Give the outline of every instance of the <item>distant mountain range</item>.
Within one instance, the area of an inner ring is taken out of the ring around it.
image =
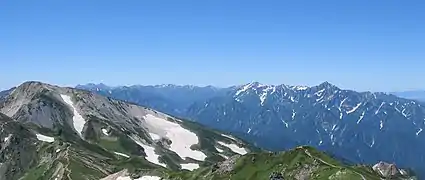
[[[410,99],[415,99],[420,101],[425,102],[425,90],[419,90],[415,91],[406,91],[396,92],[392,92],[390,93],[400,97]]]
[[[402,98],[388,93],[359,92],[348,90],[343,90],[327,82],[312,87],[281,85],[268,85],[254,82],[247,84],[225,88],[182,86],[137,86],[112,88],[93,85],[89,86],[81,85],[76,88],[91,90],[97,93],[146,106],[160,109],[164,112],[193,120],[209,127],[221,130],[242,138],[259,146],[271,150],[278,150],[289,149],[301,145],[309,145],[331,153],[338,157],[342,157],[349,162],[370,164],[382,160],[393,162],[402,167],[412,167],[418,172],[425,172],[423,164],[425,160],[425,136],[422,131],[425,127],[425,105],[419,101]]]
[[[99,95],[88,91],[51,85],[38,82],[27,82],[3,94],[0,108],[0,180],[28,180],[43,179],[66,180],[158,180],[162,179],[173,180],[196,180],[200,179],[211,180],[249,180],[268,179],[272,180],[295,179],[359,179],[378,180],[383,178],[400,179],[416,179],[410,170],[400,169],[393,164],[380,162],[374,165],[347,165],[312,147],[306,146],[298,146],[284,152],[274,153],[264,151],[232,135],[200,125],[200,124],[172,116],[153,109]],[[219,96],[230,96],[226,93],[222,94],[212,90]],[[192,91],[197,88],[185,87]],[[286,144],[285,140],[279,143]]]

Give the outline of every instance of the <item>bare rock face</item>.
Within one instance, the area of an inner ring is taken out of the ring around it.
[[[221,174],[225,173],[230,172],[233,170],[234,166],[236,163],[237,159],[241,157],[240,155],[235,155],[222,162],[215,164],[213,171],[217,172],[217,173]]]
[[[393,176],[399,175],[399,171],[396,166],[395,164],[392,164],[384,162],[381,161],[373,166],[373,170],[378,173],[382,176],[386,178],[395,177]]]
[[[274,173],[271,173],[269,177],[270,179],[271,180],[284,180],[284,178],[282,174],[283,173],[276,172],[272,172]]]

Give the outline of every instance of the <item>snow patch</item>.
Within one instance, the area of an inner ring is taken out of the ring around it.
[[[199,164],[193,163],[188,163],[186,164],[180,164],[182,169],[186,169],[187,170],[192,171],[199,168]]]
[[[225,151],[217,147],[215,147],[217,151],[221,153]]]
[[[362,103],[358,103],[354,108],[348,111],[347,110],[347,114],[353,113],[354,112],[359,108]]]
[[[192,150],[190,147],[195,144],[198,144],[199,142],[198,136],[194,133],[184,128],[178,124],[152,115],[151,114],[147,114],[144,119],[147,124],[157,130],[163,132],[154,134],[165,134],[166,137],[171,140],[170,150],[173,151],[183,159],[188,157],[197,160],[204,161],[207,156],[203,152],[196,150]]]
[[[48,142],[54,142],[54,138],[52,137],[47,136],[40,134],[36,134],[37,139],[41,141]]]
[[[83,117],[79,114],[72,101],[70,96],[62,94],[60,95],[66,104],[67,104],[72,107],[73,113],[73,124],[74,128],[81,137],[82,134],[80,133],[82,133],[85,123],[86,122]]]
[[[287,129],[288,127],[288,123],[286,121],[282,120],[282,121],[285,125]]]
[[[223,136],[236,141],[237,140],[233,137],[229,135],[221,134]]]
[[[249,134],[250,133],[252,129],[250,127],[247,132]]]
[[[296,113],[294,109],[292,111],[292,119],[293,121],[296,115]]]
[[[11,138],[12,134],[10,134],[6,137],[5,137],[3,142],[6,142]]]
[[[407,114],[405,112],[406,109],[404,108],[401,113],[402,113],[403,116],[407,118]]]
[[[385,103],[386,102],[382,102],[378,109],[375,111],[375,115],[379,113],[380,110]]]
[[[423,129],[421,128],[420,127],[419,131],[416,132],[416,136],[417,136],[421,133]]]
[[[56,152],[57,153],[61,151],[61,149],[56,149],[55,153]]]
[[[131,139],[144,149],[146,154],[146,160],[150,162],[161,166],[166,167],[166,164],[159,162],[159,155],[155,153],[155,148],[152,147],[144,144],[135,138],[130,137],[132,138]]]
[[[384,124],[382,120],[380,122],[380,131],[384,126]]]
[[[117,155],[122,156],[128,158],[129,158],[131,157],[127,155],[122,153],[117,152],[113,152]]]
[[[365,112],[364,110],[357,122],[358,125],[364,117],[365,113]]]
[[[230,149],[234,152],[239,154],[243,155],[248,153],[245,148],[241,148],[235,144],[228,144],[224,142],[218,141],[219,144],[229,148]]]
[[[150,137],[154,140],[158,140],[162,138],[158,135],[154,133],[149,132]]]
[[[108,131],[106,129],[102,129],[103,134],[107,136],[109,136]]]
[[[325,90],[326,89],[322,89],[318,91],[314,94],[317,96],[321,96],[322,94]]]
[[[294,86],[293,89],[303,91],[301,90],[306,90],[309,88],[306,86]]]

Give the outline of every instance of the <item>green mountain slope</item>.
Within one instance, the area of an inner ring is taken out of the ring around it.
[[[200,169],[193,172],[183,172],[170,175],[167,179],[184,180],[196,180],[200,179],[209,180],[240,180],[279,179],[286,179],[297,180],[302,179],[329,180],[360,180],[364,179],[371,180],[379,180],[382,178],[378,173],[373,171],[372,167],[364,166],[349,166],[341,163],[323,153],[316,150],[310,147],[299,147],[289,151],[278,153],[252,153],[241,157],[228,160],[223,163],[218,163],[217,165]],[[391,177],[394,179],[409,179],[411,177],[399,175]]]

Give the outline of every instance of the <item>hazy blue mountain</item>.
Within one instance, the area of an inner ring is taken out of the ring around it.
[[[390,93],[400,97],[408,99],[414,99],[420,101],[425,102],[425,90],[420,90],[416,91],[408,91],[394,92]]]
[[[185,86],[174,85],[170,84],[166,85],[144,86],[140,85],[126,86],[112,87],[102,84],[87,84],[85,85],[79,85],[75,88],[87,90],[106,96],[134,103],[159,110],[166,113],[178,116],[185,116],[186,114],[187,108],[195,102],[202,102],[212,97],[225,95],[229,90],[229,88],[219,88],[211,86],[202,87],[185,85]]]
[[[425,127],[425,104],[412,100],[404,99],[393,95],[382,93],[358,92],[347,90],[342,90],[327,82],[313,87],[291,86],[283,85],[273,86],[255,82],[240,86],[227,95],[210,99],[202,103],[194,103],[188,111],[186,115],[207,126],[230,132],[253,142],[261,147],[273,150],[287,149],[296,146],[306,144],[331,152],[337,156],[343,157],[351,162],[372,163],[381,160],[393,162],[400,166],[415,168],[419,172],[425,172],[423,164],[425,160],[425,135],[422,131]]]

